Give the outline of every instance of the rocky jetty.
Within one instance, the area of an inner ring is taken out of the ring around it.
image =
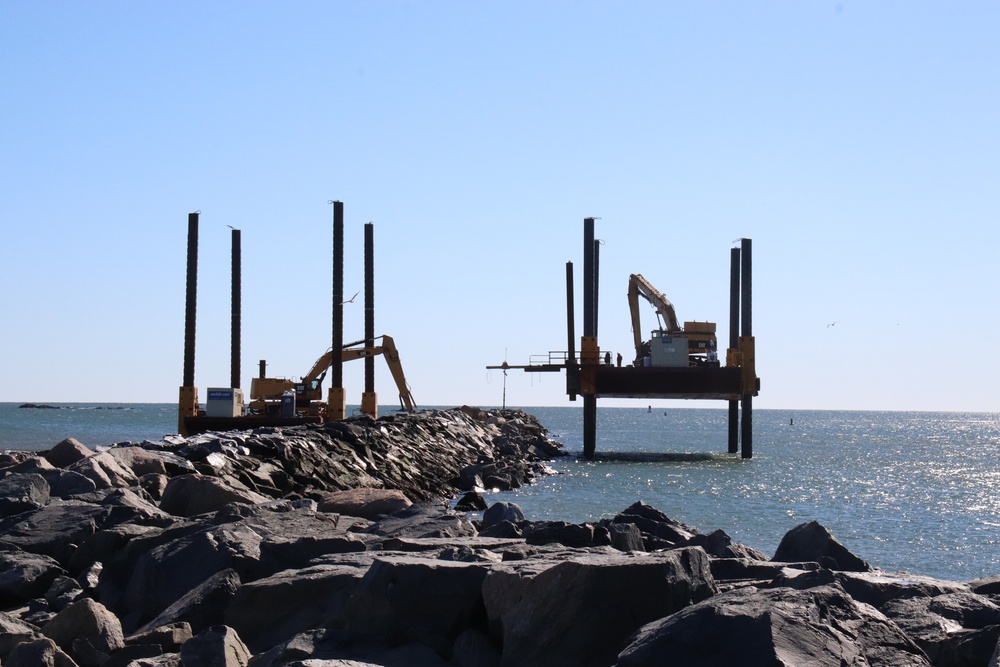
[[[120,445],[97,453],[70,439],[40,455],[10,454],[0,457],[0,660],[3,667],[178,667],[549,666],[742,665],[756,666],[995,665],[1000,625],[1000,578],[959,583],[874,570],[814,521],[788,532],[772,558],[718,531],[702,533],[639,501],[610,519],[581,524],[529,520],[514,503],[497,502],[480,511],[455,511],[448,499],[464,491],[466,507],[483,507],[482,489],[524,485],[540,472],[541,461],[561,453],[536,421],[523,413],[465,408],[372,420],[360,418],[318,427],[262,430]]]

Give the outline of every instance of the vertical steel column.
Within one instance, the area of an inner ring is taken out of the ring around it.
[[[752,336],[752,245],[751,239],[743,238],[741,245],[741,334],[746,339]],[[743,410],[741,426],[741,458],[752,458],[753,454],[752,431],[752,394],[746,392],[742,398]],[[748,387],[744,387],[744,391],[748,391]]]
[[[186,293],[185,310],[185,329],[184,352],[183,386],[188,387],[194,386],[195,360],[196,325],[197,276],[198,268],[198,236],[199,212],[189,213],[188,220]]]
[[[374,314],[374,224],[370,222],[364,226],[364,266],[365,311],[364,315],[365,325],[365,346],[366,350],[365,365],[365,387],[362,399],[362,412],[377,419],[377,395],[375,391],[375,359],[373,353],[375,333]]]
[[[599,337],[599,282],[600,272],[599,267],[600,241],[595,239],[593,250],[594,277],[593,282],[593,291],[594,313],[593,318],[594,322],[593,329],[593,335],[595,338]]]
[[[240,388],[241,362],[241,231],[233,228],[231,236],[232,240],[232,293],[231,316],[231,381],[230,386],[234,388]]]
[[[583,336],[588,337],[596,336],[595,317],[594,277],[595,273],[594,250],[595,218],[586,218],[584,222],[584,258],[583,295],[584,303],[583,324],[584,328]]]
[[[575,338],[574,286],[573,282],[574,276],[573,263],[569,260],[566,264],[567,325],[568,342],[566,364],[566,372],[567,392],[570,401],[575,401],[579,392],[579,368],[576,357]]]
[[[573,262],[566,262],[567,315],[568,349],[567,359],[567,363],[576,364],[575,337],[575,325],[573,271]]]
[[[185,316],[185,326],[183,372],[183,380],[179,392],[178,432],[186,436],[185,417],[196,416],[198,411],[198,398],[197,389],[194,384],[195,365],[197,276],[199,211],[188,214]]]
[[[739,344],[740,294],[740,248],[731,248],[730,306],[729,322],[730,320],[728,349],[736,351]],[[731,400],[727,403],[729,407],[728,430],[728,453],[735,453],[739,451],[739,400]]]
[[[594,218],[585,218],[584,226],[584,332],[581,344],[581,376],[581,388],[583,395],[583,430],[584,458],[593,458],[596,448],[596,425],[597,399],[593,385],[594,367],[597,361],[596,326],[596,298]]]
[[[343,303],[344,251],[344,220],[343,203],[339,201],[332,201],[333,207],[333,289],[332,307],[331,380],[328,402],[328,418],[333,419],[343,419],[346,415],[346,398],[343,386],[342,350],[343,346]]]

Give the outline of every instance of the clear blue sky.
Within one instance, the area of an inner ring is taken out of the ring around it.
[[[582,268],[582,218],[596,215],[601,248],[601,346],[630,356],[631,332],[625,295],[629,273],[642,273],[673,301],[682,320],[712,320],[728,332],[729,253],[735,238],[750,237],[754,245],[754,324],[762,389],[756,408],[997,410],[1000,367],[997,260],[1000,236],[1000,4],[995,2],[291,2],[0,2],[0,161],[2,401],[174,402],[182,379],[186,225],[188,211],[202,211],[196,383],[202,388],[229,384],[229,226],[243,230],[243,387],[265,357],[274,375],[302,376],[330,342],[331,198],[346,202],[347,296],[362,288],[363,224],[376,223],[376,328],[395,337],[415,398],[421,405],[499,404],[503,375],[484,366],[565,348],[565,261]],[[507,378],[510,405],[567,405],[563,376],[516,373]],[[346,310],[346,340],[363,337],[361,297]],[[358,403],[363,384],[361,363],[345,372],[349,403]],[[392,404],[395,391],[381,361],[377,368],[380,399]]]

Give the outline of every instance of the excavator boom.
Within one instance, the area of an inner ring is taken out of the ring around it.
[[[655,309],[661,327],[670,332],[680,331],[681,329],[672,303],[647,280],[640,274],[631,274],[629,278],[628,299],[631,316],[633,333],[637,360],[642,357],[643,342],[639,311],[639,295],[645,298]]]
[[[251,399],[259,403],[251,403],[251,407],[264,408],[263,403],[279,401],[284,391],[295,390],[298,400],[306,404],[312,401],[322,401],[322,393],[320,385],[333,360],[333,353],[331,349],[318,358],[308,373],[298,382],[289,379],[260,377],[253,379],[251,387]],[[342,362],[380,355],[384,357],[399,391],[401,407],[411,412],[416,410],[416,405],[405,379],[398,351],[392,338],[387,335],[381,335],[381,344],[370,348],[363,346],[364,340],[346,345],[341,352]]]
[[[650,357],[651,341],[643,341],[639,312],[639,295],[647,300],[655,309],[659,323],[659,332],[654,331],[654,337],[661,336],[663,340],[678,336],[685,338],[691,346],[690,351],[695,354],[713,352],[716,346],[715,333],[715,324],[710,322],[685,322],[682,328],[678,320],[672,303],[640,274],[631,274],[629,280],[628,297],[636,354],[635,364],[640,364],[644,358]]]

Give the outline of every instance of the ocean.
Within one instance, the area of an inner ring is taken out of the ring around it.
[[[563,443],[571,455],[550,463],[554,473],[516,491],[488,493],[488,502],[506,500],[519,504],[529,520],[552,519],[579,522],[611,517],[639,499],[704,533],[721,528],[734,539],[771,555],[787,530],[810,519],[819,521],[853,552],[879,568],[961,581],[1000,573],[1000,413],[982,413],[754,410],[754,459],[727,454],[727,413],[726,409],[598,408],[597,453],[702,453],[711,455],[697,460],[646,462],[585,461],[582,457],[582,412],[579,407],[525,408],[539,418],[553,438]],[[0,403],[0,449],[45,450],[64,438],[74,437],[92,448],[127,441],[158,440],[177,429],[175,404],[58,404],[65,409],[19,409],[16,403]]]

